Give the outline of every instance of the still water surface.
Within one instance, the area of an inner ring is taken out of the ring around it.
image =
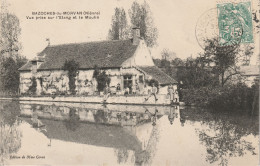
[[[107,105],[71,103],[61,103],[41,102],[37,103],[0,101],[0,117],[1,127],[0,131],[1,165],[15,164],[32,165],[38,164],[59,165],[147,165],[163,166],[165,165],[196,166],[215,165],[256,166],[259,162],[259,148],[258,144],[259,134],[259,129],[258,116],[253,116],[241,113],[219,113],[193,108],[143,106],[119,105]]]

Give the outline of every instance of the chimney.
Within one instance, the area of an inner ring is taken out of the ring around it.
[[[133,45],[138,45],[140,40],[140,28],[136,27],[134,27],[133,29],[132,27],[133,33]]]
[[[33,58],[35,59],[31,60],[32,67],[31,70],[33,76],[35,76],[37,72],[37,58]]]
[[[46,38],[47,43],[48,41],[48,46],[50,46],[50,39],[48,38]]]

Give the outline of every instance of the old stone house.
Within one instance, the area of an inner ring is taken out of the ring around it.
[[[119,40],[103,41],[83,43],[79,43],[56,45],[49,45],[32,60],[27,63],[19,69],[20,73],[20,93],[22,94],[27,93],[29,88],[32,84],[32,77],[35,77],[37,81],[37,94],[50,94],[58,92],[68,92],[69,90],[67,71],[62,70],[65,60],[75,60],[79,65],[79,70],[76,79],[76,88],[77,94],[86,94],[91,95],[95,93],[97,84],[93,77],[94,67],[96,66],[102,70],[105,70],[107,75],[109,75],[111,80],[110,87],[115,87],[119,85],[121,90],[123,90],[129,87],[138,85],[139,93],[145,93],[144,88],[146,85],[146,80],[154,79],[157,80],[162,88],[170,84],[177,86],[177,82],[162,71],[157,67],[155,65],[149,50],[144,40],[140,36],[140,29],[133,29],[133,39],[125,40]]]

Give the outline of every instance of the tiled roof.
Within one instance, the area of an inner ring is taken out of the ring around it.
[[[20,71],[30,71],[32,66],[32,62],[30,61],[29,61],[18,70]]]
[[[243,74],[241,75],[250,76],[259,76],[259,66],[255,65],[252,65],[248,66],[241,66],[240,68],[240,72]]]
[[[96,65],[102,68],[110,68],[121,67],[121,65],[124,61],[133,56],[136,50],[137,46],[132,44],[132,40],[114,40],[110,41],[93,42],[85,43],[67,44],[61,45],[49,46],[44,49],[38,56],[39,60],[43,58],[41,57],[45,57],[45,59],[38,69],[39,70],[62,69],[63,66],[66,60],[74,59],[79,65],[80,69],[88,69],[92,68]],[[21,71],[26,70],[30,70],[31,66],[31,62],[29,62],[23,66],[19,70]]]
[[[178,82],[172,78],[162,71],[162,70],[155,66],[150,66],[148,67],[137,67],[139,68],[147,74],[151,76],[151,77],[155,79],[160,83],[158,84],[164,85],[171,84],[175,84]]]

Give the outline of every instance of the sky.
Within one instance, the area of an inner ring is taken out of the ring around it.
[[[123,7],[127,13],[133,2],[134,1],[126,0],[56,0],[7,0],[9,4],[8,10],[16,15],[20,19],[21,33],[20,41],[21,41],[23,47],[22,54],[28,58],[31,59],[44,49],[47,45],[46,38],[50,38],[51,45],[70,43],[86,42],[91,41],[107,40],[107,35],[111,24],[111,20],[115,7]],[[156,58],[161,58],[161,51],[165,48],[176,53],[177,57],[184,59],[191,56],[196,57],[199,52],[203,52],[196,39],[195,32],[196,24],[201,16],[207,11],[216,7],[217,2],[206,0],[165,0],[161,1],[155,0],[147,0],[153,14],[154,22],[155,25],[158,29],[159,34],[157,42],[158,42],[158,46],[154,47],[151,51],[152,56]],[[46,12],[86,11],[97,11],[101,13],[99,19],[93,20],[78,19],[76,20],[55,20],[30,20],[25,17],[28,16],[32,16],[32,12]],[[255,43],[258,47],[255,51],[255,56],[259,51],[259,38],[256,36]],[[138,2],[142,2],[142,0],[138,0]],[[253,57],[254,62],[256,58]]]

